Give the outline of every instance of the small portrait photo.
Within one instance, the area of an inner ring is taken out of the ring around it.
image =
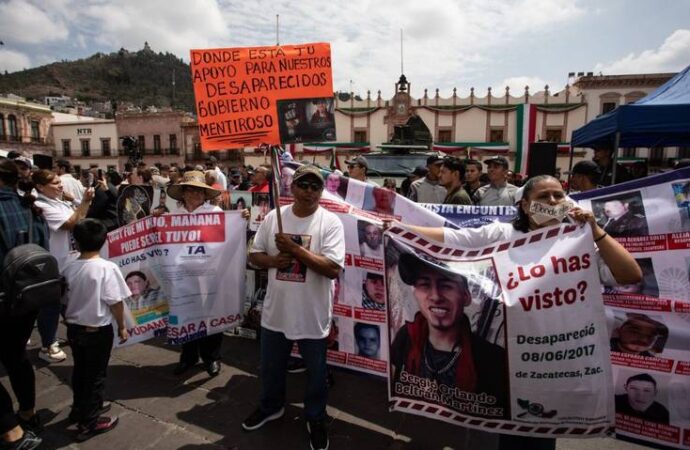
[[[343,270],[333,281],[333,304],[340,304],[343,302],[344,282],[343,280],[345,276],[345,271]]]
[[[637,236],[649,235],[649,232],[642,197],[639,191],[593,200],[591,203],[593,211],[599,225],[610,235],[614,237]]]
[[[292,264],[288,267],[284,269],[277,269],[276,274],[276,279],[278,280],[304,283],[306,279],[307,265],[294,258]],[[288,235],[293,242],[307,249],[310,249],[311,235],[299,235],[291,234]]]
[[[281,142],[286,143],[313,142],[334,141],[336,137],[335,128],[334,101],[333,97],[321,98],[281,100],[277,101],[279,127]]]
[[[152,205],[153,187],[149,186],[133,185],[129,185],[122,188],[119,193],[116,204],[118,224],[122,226],[150,215]]]
[[[264,193],[252,192],[252,202],[250,218],[250,229],[255,231],[264,220],[266,216],[270,211],[270,203],[269,194]]]
[[[252,207],[252,193],[247,191],[230,191],[231,210],[243,210]]]
[[[665,393],[665,384],[668,380],[663,376],[656,373],[641,372],[619,369],[616,377],[615,392],[615,412],[619,414],[660,424],[669,425],[670,420]]]
[[[291,187],[292,184],[294,171],[290,168],[285,167],[281,172],[280,189],[280,196],[290,197],[292,196]]]
[[[396,193],[386,188],[367,186],[362,209],[379,214],[390,216],[394,215],[396,199]]]
[[[345,199],[347,195],[347,191],[349,179],[346,177],[335,172],[331,172],[326,175],[325,180],[325,189],[327,192],[340,199]]]
[[[125,276],[125,281],[132,294],[125,302],[137,324],[141,324],[168,315],[169,309],[167,299],[155,277],[150,272],[142,270],[134,270],[129,272]]]
[[[643,277],[641,281],[637,283],[607,287],[605,289],[605,294],[613,294],[617,293],[622,294],[638,294],[656,297],[659,297],[659,289],[653,265],[653,258],[645,257],[647,258],[635,258],[642,271]]]
[[[509,417],[507,357],[504,337],[498,341],[495,330],[504,316],[500,288],[491,258],[479,265],[475,262],[447,262],[433,255],[412,248],[392,238],[386,238],[386,266],[389,276],[388,284],[397,283],[392,277],[401,280],[401,289],[389,289],[389,321],[396,309],[403,309],[406,295],[411,295],[417,311],[397,328],[391,328],[391,347],[390,354],[392,386],[400,382],[401,371],[470,393],[483,393],[493,397],[492,406],[501,409],[498,413],[502,417]]]
[[[611,351],[616,352],[648,357],[656,357],[663,352],[665,346],[669,336],[669,328],[661,321],[660,317],[650,316],[639,313],[619,313],[614,315],[615,321],[611,331],[610,344]]]
[[[386,298],[384,278],[383,274],[369,271],[364,271],[363,274],[364,274],[362,284],[362,298],[361,307],[365,309],[383,311],[386,309]]]
[[[353,330],[355,345],[355,352],[357,355],[373,359],[380,359],[381,343],[381,333],[379,325],[360,322],[354,322]]]
[[[382,227],[373,223],[362,220],[358,220],[357,225],[360,253],[362,257],[381,259],[383,258],[383,231]]]

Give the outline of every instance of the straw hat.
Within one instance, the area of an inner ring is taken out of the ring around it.
[[[180,183],[172,185],[167,189],[167,195],[178,201],[183,201],[182,194],[184,186],[191,186],[205,189],[205,197],[207,201],[214,198],[221,194],[221,191],[212,188],[205,183],[205,176],[203,172],[199,171],[186,171]]]

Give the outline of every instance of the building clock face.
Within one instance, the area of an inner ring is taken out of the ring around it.
[[[396,109],[397,109],[397,113],[403,115],[401,114],[405,114],[406,110],[406,107],[405,103],[398,103]]]

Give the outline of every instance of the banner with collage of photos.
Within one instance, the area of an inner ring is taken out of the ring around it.
[[[164,334],[170,344],[182,344],[195,339],[230,329],[239,324],[244,290],[244,270],[226,270],[233,267],[243,268],[246,260],[245,239],[231,239],[233,235],[243,236],[246,224],[238,212],[197,214],[168,214],[156,217],[150,216],[125,225],[109,232],[104,256],[118,265],[133,295],[126,300],[126,321],[131,339],[124,345],[130,345]]]
[[[396,225],[385,233],[385,261],[388,299],[390,363],[389,398],[393,409],[473,428],[520,435],[551,437],[604,435],[612,425],[614,417],[607,330],[598,271],[598,262],[589,227],[565,225],[519,234],[505,241],[479,243],[479,247],[465,248],[432,242]]]
[[[678,448],[690,448],[690,168],[671,172],[573,196],[581,205],[593,211],[602,227],[629,250],[642,268],[644,278],[638,284],[604,288],[604,300],[607,310],[614,378],[617,434],[622,438]]]

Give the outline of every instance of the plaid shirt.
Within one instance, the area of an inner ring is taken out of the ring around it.
[[[20,232],[24,232],[28,231],[30,209],[23,205],[22,201],[18,194],[12,188],[0,186],[0,224],[2,228],[1,232],[7,242],[9,249],[5,246],[2,238],[0,238],[0,266],[3,263],[6,253],[11,249],[26,242],[20,242]],[[48,250],[49,248],[49,237],[47,225],[42,217],[33,217],[33,242]]]

